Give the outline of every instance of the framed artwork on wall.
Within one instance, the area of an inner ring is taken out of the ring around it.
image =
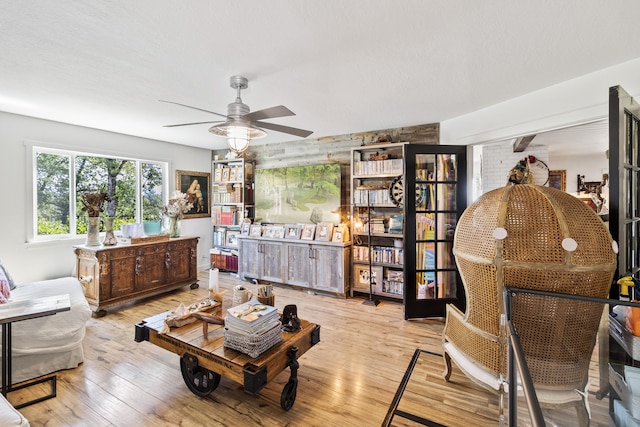
[[[566,191],[566,170],[549,170],[549,187],[559,189],[557,190]]]
[[[209,193],[210,183],[210,172],[199,172],[176,170],[176,189],[187,195],[189,202],[193,204],[193,208],[183,215],[185,219],[194,218],[211,217]]]

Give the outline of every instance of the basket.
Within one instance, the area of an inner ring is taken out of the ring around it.
[[[246,335],[231,331],[225,327],[224,334],[224,346],[241,352],[248,355],[253,358],[257,357],[278,343],[282,341],[281,330],[281,323],[279,322],[273,328],[260,335]]]

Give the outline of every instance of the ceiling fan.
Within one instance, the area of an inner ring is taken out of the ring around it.
[[[216,115],[224,118],[227,120],[188,123],[169,125],[163,127],[175,127],[215,123],[220,123],[209,128],[210,133],[227,138],[230,149],[239,154],[247,149],[250,140],[264,137],[268,134],[261,128],[272,130],[305,138],[313,133],[312,131],[280,125],[262,121],[262,120],[295,115],[292,111],[282,105],[251,112],[248,105],[244,104],[241,99],[241,90],[248,88],[248,79],[241,76],[231,76],[229,85],[238,92],[235,102],[228,104],[228,111],[226,115],[170,101],[160,100],[160,102],[170,103]]]

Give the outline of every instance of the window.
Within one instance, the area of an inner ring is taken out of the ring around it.
[[[34,225],[33,236],[35,240],[49,239],[53,236],[70,236],[86,234],[87,228],[87,217],[82,211],[82,193],[100,191],[108,194],[108,200],[103,209],[103,215],[114,217],[114,229],[119,229],[122,224],[159,219],[167,187],[167,176],[168,164],[163,162],[75,152],[66,150],[52,149],[33,146],[34,182]]]

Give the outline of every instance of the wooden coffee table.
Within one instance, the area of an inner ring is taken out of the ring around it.
[[[244,386],[244,390],[250,394],[255,395],[270,381],[288,367],[290,368],[290,377],[281,394],[281,407],[286,410],[290,410],[296,400],[298,357],[303,354],[320,341],[320,326],[301,319],[301,330],[292,333],[282,332],[282,341],[265,352],[254,358],[235,350],[224,347],[223,325],[208,325],[208,335],[204,338],[202,322],[198,321],[178,328],[173,328],[166,334],[161,333],[164,326],[164,320],[169,312],[165,312],[145,319],[135,325],[135,342],[146,341],[177,354],[180,358],[180,366],[183,378],[189,389],[195,394],[202,397],[206,396],[216,389],[222,375]]]

